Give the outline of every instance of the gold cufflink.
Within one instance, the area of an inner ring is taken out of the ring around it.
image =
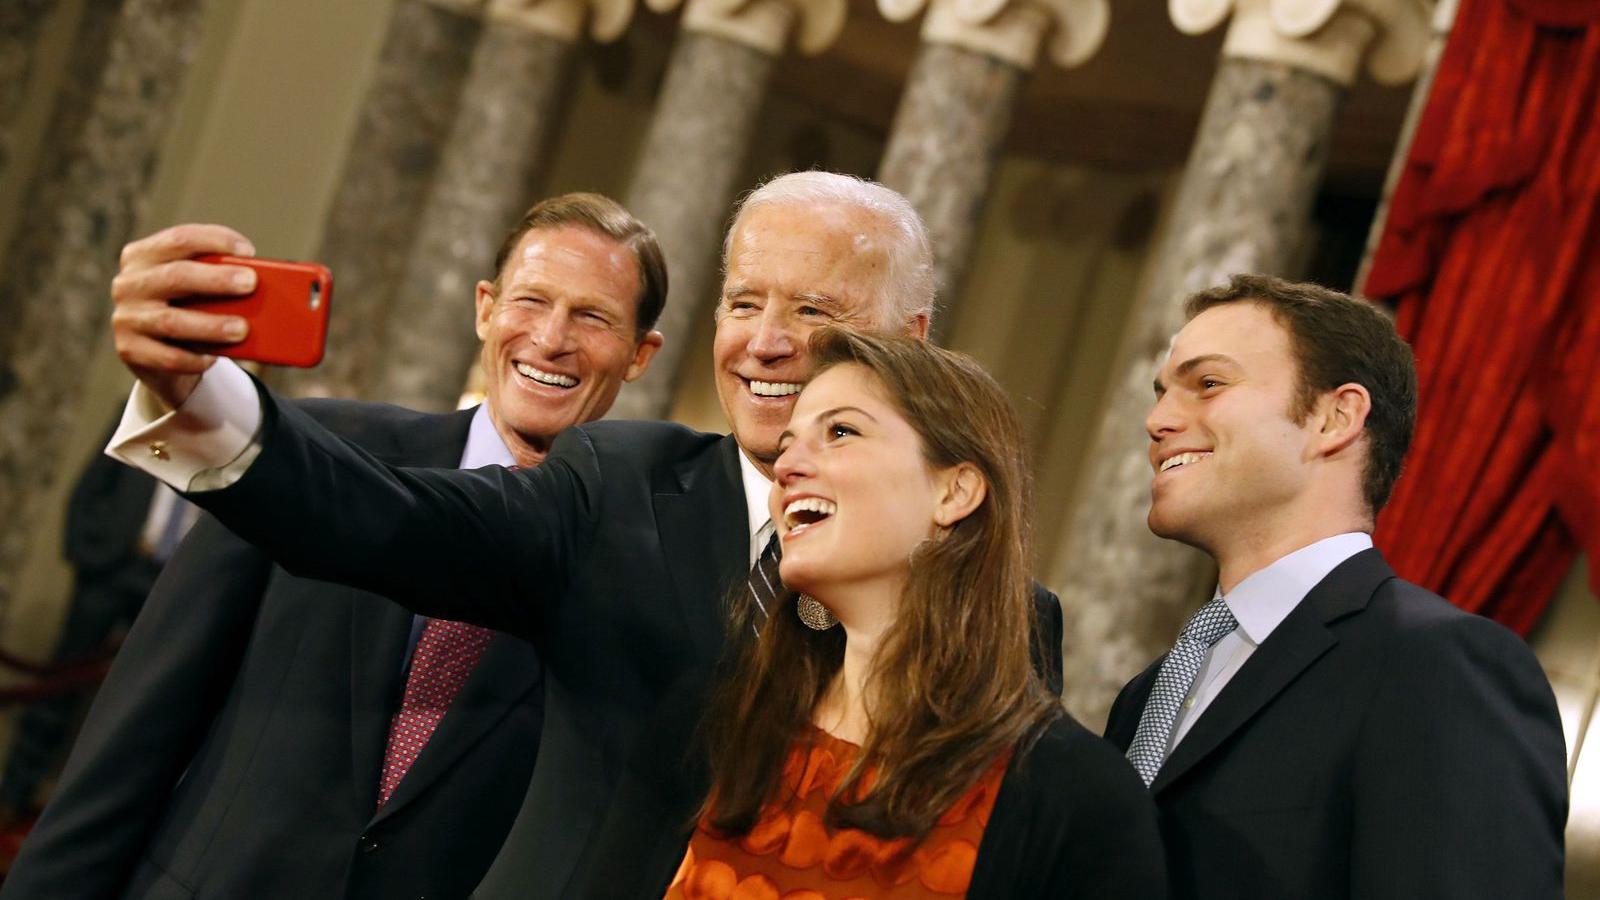
[[[148,449],[151,456],[160,460],[167,460],[171,457],[167,449],[167,442],[163,440],[153,440],[148,443]]]

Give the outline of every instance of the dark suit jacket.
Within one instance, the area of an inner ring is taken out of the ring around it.
[[[1335,568],[1256,650],[1178,744],[1151,787],[1159,811],[1173,896],[1200,898],[1560,898],[1566,801],[1564,741],[1551,687],[1527,646],[1509,631],[1396,577],[1377,551],[1368,549]],[[1125,686],[1112,709],[1106,736],[1124,750],[1131,742],[1161,660]]]
[[[291,576],[209,517],[203,517],[160,578],[89,715],[55,798],[26,842],[0,898],[462,897],[470,891],[497,851],[519,804],[536,756],[542,704],[541,669],[533,649],[516,638],[498,635],[389,804],[374,814],[389,721],[403,687],[403,663],[413,616],[382,597]],[[444,466],[459,462],[471,413],[431,416],[383,406],[323,401],[306,408],[386,459]]]
[[[325,431],[293,407],[278,405],[263,391],[262,452],[244,476],[229,489],[192,495],[240,533],[270,549],[289,570],[372,589],[426,614],[463,619],[525,636],[534,642],[546,667],[546,726],[528,796],[500,860],[478,893],[484,896],[559,896],[603,811],[646,717],[682,673],[720,658],[724,637],[725,603],[741,589],[748,570],[748,523],[734,440],[659,422],[600,422],[566,431],[537,469],[460,471],[391,468]],[[1059,672],[1060,611],[1052,595],[1040,643]]]

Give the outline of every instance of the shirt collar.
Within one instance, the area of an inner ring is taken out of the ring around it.
[[[747,507],[749,533],[754,537],[769,523],[771,518],[768,510],[768,500],[772,481],[755,467],[741,447],[738,454],[742,481]]]
[[[1219,587],[1215,596],[1221,596],[1252,645],[1260,645],[1319,582],[1341,563],[1358,553],[1373,546],[1371,537],[1366,533],[1350,532],[1323,539],[1286,555],[1247,577],[1224,596]]]
[[[515,460],[490,418],[487,404],[482,404],[477,407],[470,424],[466,442],[461,459],[460,468],[471,469],[492,465],[515,466]]]

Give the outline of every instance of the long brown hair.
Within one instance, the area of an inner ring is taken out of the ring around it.
[[[829,804],[829,824],[862,829],[881,837],[923,836],[1002,753],[1023,744],[1060,710],[1031,665],[1030,482],[1021,431],[1014,409],[993,379],[971,358],[904,337],[862,334],[833,328],[820,330],[810,342],[817,373],[838,365],[857,364],[873,374],[889,399],[918,433],[927,465],[943,469],[966,461],[978,467],[987,483],[986,497],[974,512],[913,552],[906,590],[868,678],[870,731],[859,760]],[[775,606],[757,641],[739,641],[740,652],[723,671],[704,724],[714,782],[706,807],[712,826],[729,835],[749,832],[767,803],[788,801],[779,795],[785,760],[842,664],[845,639],[841,627],[817,633],[803,626],[793,608],[797,595],[789,591]],[[732,615],[733,628],[749,629],[748,617]]]

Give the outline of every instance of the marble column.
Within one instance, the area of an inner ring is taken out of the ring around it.
[[[720,289],[719,257],[723,232],[735,194],[746,186],[738,184],[775,62],[793,37],[801,52],[818,53],[835,39],[845,19],[843,0],[748,0],[733,6],[717,0],[690,0],[624,205],[657,233],[669,268],[669,297],[657,326],[667,339],[645,376],[625,387],[611,413],[614,418],[661,418],[669,413],[695,322],[713,312]]]
[[[15,139],[13,125],[23,106],[32,77],[38,41],[46,21],[59,4],[57,0],[8,0],[0,5],[0,175],[6,172],[14,154],[13,143]]]
[[[631,0],[593,4],[586,0],[490,0],[485,32],[474,54],[458,112],[420,215],[419,229],[385,323],[380,356],[372,365],[367,397],[430,411],[452,409],[460,396],[478,345],[473,326],[474,284],[493,275],[493,259],[500,242],[531,202],[535,185],[544,170],[570,80],[576,48],[592,5],[595,38],[608,41],[622,34],[632,14]]]
[[[336,281],[326,356],[317,368],[275,370],[266,377],[275,386],[301,396],[358,396],[377,355],[387,308],[398,288],[420,217],[425,195],[455,113],[472,51],[480,36],[482,0],[399,0],[392,14],[372,79],[363,99],[315,259],[331,267]]]
[[[1416,67],[1394,64],[1425,30],[1426,12],[1420,4],[1320,4],[1329,14],[1313,27],[1289,34],[1280,19],[1308,4],[1240,0],[1163,237],[1156,247],[1121,350],[1104,416],[1094,432],[1065,544],[1053,568],[1051,584],[1062,597],[1065,615],[1066,703],[1091,728],[1101,725],[1119,686],[1167,648],[1213,578],[1197,551],[1153,537],[1146,528],[1150,475],[1143,422],[1152,403],[1150,382],[1173,334],[1183,325],[1183,300],[1239,271],[1295,276],[1289,268],[1307,229],[1312,202],[1322,177],[1335,115],[1364,54],[1373,73],[1394,81],[1411,75]],[[1199,20],[1182,15],[1206,4],[1173,0],[1173,18],[1188,32],[1215,25],[1229,10],[1223,1],[1221,15]]]
[[[31,222],[50,221],[57,213],[69,188],[69,172],[76,155],[62,150],[78,146],[104,72],[107,51],[123,0],[87,0],[80,16],[61,81],[41,143],[43,150],[27,187],[22,206]],[[14,233],[4,256],[0,256],[0,322],[20,322],[23,304],[49,263],[58,236],[48,228],[18,227]],[[19,328],[0,328],[0,397],[4,396],[15,379],[9,363]]]
[[[905,194],[923,217],[934,247],[936,285],[942,313],[934,319],[935,337],[945,333],[949,311],[959,300],[975,232],[1019,95],[1047,37],[1050,57],[1061,66],[1076,66],[1091,57],[1103,40],[1110,18],[1107,0],[1071,0],[1067,2],[934,0],[922,28],[922,41],[896,115],[879,172],[882,183]],[[923,0],[879,0],[880,11],[895,21],[918,12]]]
[[[6,324],[18,331],[10,363],[16,379],[0,400],[0,611],[7,602],[34,533],[38,503],[62,474],[59,464],[80,409],[76,393],[109,322],[106,293],[122,245],[130,239],[191,59],[199,41],[203,16],[212,4],[203,0],[127,0],[114,28],[99,88],[92,101],[78,142],[60,151],[68,157],[60,204],[45,220],[28,223],[55,237],[17,311],[17,319]]]

